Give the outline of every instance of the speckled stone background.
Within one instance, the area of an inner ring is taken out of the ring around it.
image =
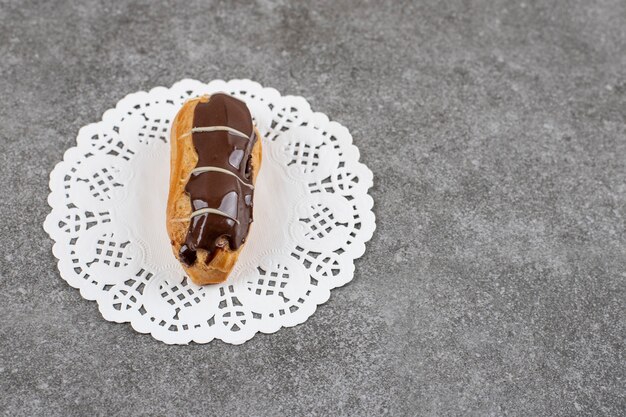
[[[581,1],[368,1],[278,2],[260,1],[131,2],[0,1],[0,390],[0,414],[9,416],[166,415],[264,416],[563,415],[626,415],[626,4],[623,0]],[[95,303],[84,300],[59,277],[42,223],[47,213],[48,173],[74,143],[78,128],[96,120],[126,94],[183,79],[250,78],[285,93],[305,96],[313,106],[349,128],[376,180],[372,190],[378,227],[352,283],[336,291],[307,323],[236,347],[217,342],[206,345],[167,346],[127,326],[104,321]]]

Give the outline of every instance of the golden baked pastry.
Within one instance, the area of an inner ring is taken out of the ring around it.
[[[184,104],[173,121],[171,134],[170,184],[166,216],[167,228],[174,253],[191,279],[198,285],[225,282],[236,262],[247,236],[252,219],[254,187],[261,163],[261,139],[245,103],[227,94],[218,93],[189,100]]]

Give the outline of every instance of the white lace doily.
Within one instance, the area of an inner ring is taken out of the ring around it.
[[[320,113],[313,112],[303,97],[286,96],[249,80],[213,81],[208,84],[184,79],[169,88],[160,87],[128,95],[103,115],[102,121],[84,127],[79,131],[76,147],[69,149],[51,173],[49,203],[52,209],[43,226],[55,242],[53,249],[61,276],[86,299],[96,300],[105,319],[117,322],[130,322],[133,328],[169,344],[206,343],[216,338],[238,345],[253,337],[256,332],[269,333],[305,322],[320,304],[328,300],[331,289],[345,284],[353,278],[354,260],[362,255],[375,227],[372,199],[367,193],[372,184],[372,172],[359,161],[359,154],[347,129]],[[169,130],[171,122],[183,102],[188,98],[218,91],[230,93],[246,102],[263,137],[263,160],[255,192],[254,224],[234,270],[225,284],[199,287],[188,280],[171,250],[165,226],[165,211],[169,182]]]

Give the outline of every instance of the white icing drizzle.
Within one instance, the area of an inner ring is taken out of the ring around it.
[[[243,138],[250,139],[250,137],[244,133],[228,126],[210,126],[208,127],[196,127],[191,129],[191,131],[181,135],[181,138],[196,133],[219,131],[226,131],[230,133]],[[216,209],[210,208],[204,208],[192,212],[189,218],[179,218],[170,220],[173,222],[188,222],[194,217],[205,214],[214,214],[229,218],[239,224],[239,221],[226,213]],[[206,172],[218,172],[234,176],[240,182],[245,186],[254,189],[253,185],[246,183],[237,175],[232,172],[222,168],[206,166],[208,167],[197,167],[191,171],[190,176],[194,174],[198,174]]]
[[[190,218],[191,219],[194,217],[205,214],[216,214],[221,216],[226,217],[234,221],[238,224],[240,223],[238,220],[232,217],[226,213],[216,209],[210,208],[202,208],[191,213]]]
[[[207,127],[196,127],[191,129],[191,131],[180,136],[185,137],[194,133],[210,132],[217,131],[226,131],[237,136],[248,139],[251,137],[244,133],[233,128],[226,126],[211,126]]]
[[[191,175],[196,174],[207,172],[218,172],[226,174],[233,176],[238,179],[241,184],[253,190],[254,190],[254,186],[243,181],[239,176],[232,172],[222,168],[216,167],[207,166],[205,167],[197,167],[191,171]]]

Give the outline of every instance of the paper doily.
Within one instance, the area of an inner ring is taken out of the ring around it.
[[[51,173],[49,203],[52,209],[43,226],[55,242],[53,249],[61,276],[87,299],[97,301],[105,320],[130,323],[134,329],[169,344],[206,343],[216,338],[238,345],[253,337],[256,332],[270,333],[305,322],[319,305],[327,301],[333,288],[344,285],[353,278],[354,260],[362,255],[375,227],[372,199],[367,193],[372,184],[372,172],[359,161],[359,153],[348,130],[323,114],[313,112],[303,97],[286,96],[249,80],[213,81],[208,84],[185,79],[168,88],[161,87],[128,95],[104,114],[101,122],[85,126],[79,131],[76,147],[69,149]],[[255,221],[235,269],[224,284],[199,287],[188,280],[171,250],[165,226],[165,211],[169,182],[169,127],[176,113],[187,98],[221,91],[226,92],[246,101],[263,139],[263,160],[255,192]]]

